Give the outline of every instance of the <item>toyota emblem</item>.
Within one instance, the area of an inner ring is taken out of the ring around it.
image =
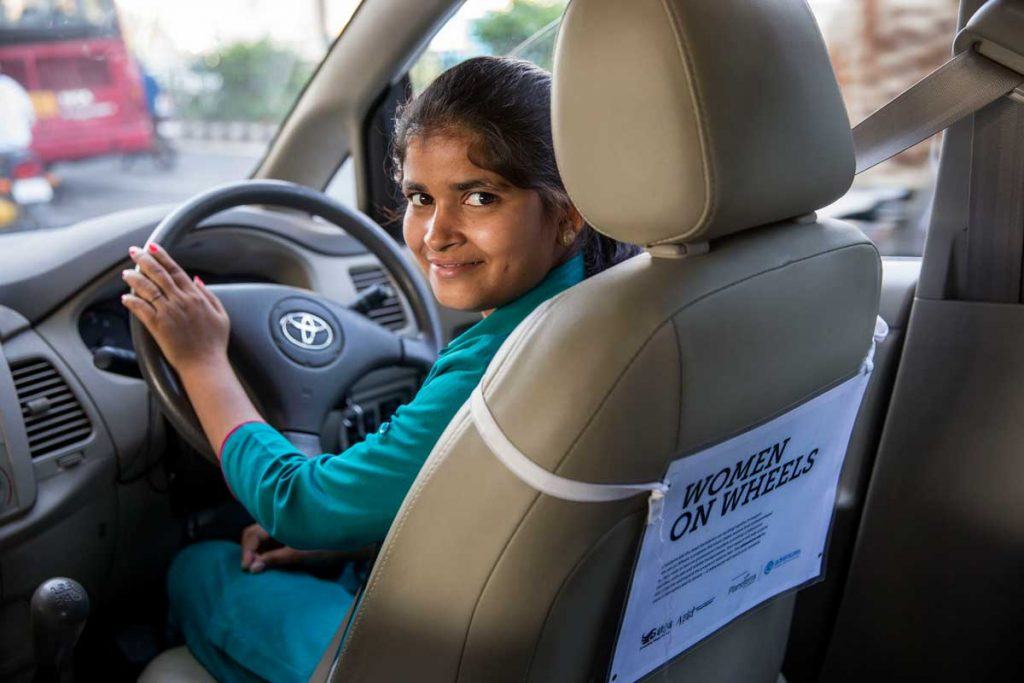
[[[285,314],[280,318],[279,322],[283,335],[290,343],[304,350],[320,350],[329,347],[334,339],[334,332],[331,326],[321,317],[305,311],[295,311]]]

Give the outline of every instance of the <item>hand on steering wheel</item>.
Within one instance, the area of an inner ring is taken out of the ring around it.
[[[129,321],[141,372],[170,422],[191,446],[211,460],[216,458],[178,378],[170,366],[193,361],[223,344],[223,333],[229,332],[227,346],[232,365],[265,419],[307,454],[319,453],[319,431],[325,419],[359,378],[375,368],[405,365],[426,372],[435,360],[442,336],[436,303],[420,272],[391,237],[366,216],[310,188],[284,181],[241,181],[213,189],[183,204],[159,223],[146,244],[161,245],[138,260],[142,274],[155,288],[129,275],[143,301],[132,302],[139,310]],[[247,205],[277,206],[306,212],[341,227],[377,258],[404,296],[421,336],[400,336],[339,303],[308,290],[274,284],[201,285],[190,280],[168,255],[202,220],[227,209]],[[184,339],[184,334],[201,336],[198,340]]]
[[[131,246],[129,253],[137,269],[122,271],[122,278],[133,292],[122,296],[122,302],[143,324],[156,341],[165,358],[180,374],[190,365],[202,365],[226,356],[230,329],[230,319],[219,299],[198,277],[190,278],[178,264],[157,244],[151,243],[144,249]]]

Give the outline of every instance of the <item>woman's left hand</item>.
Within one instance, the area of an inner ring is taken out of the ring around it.
[[[128,252],[139,269],[122,271],[122,278],[134,291],[122,297],[122,302],[145,326],[155,339],[168,362],[180,373],[194,367],[200,367],[226,358],[230,321],[221,303],[199,278],[190,278],[163,248],[150,242],[144,250],[133,246]]]
[[[268,568],[293,567],[297,565],[304,565],[308,567],[326,567],[337,565],[346,560],[371,558],[371,548],[362,551],[298,550],[276,542],[260,524],[252,524],[243,530],[240,543],[242,551],[241,568],[252,573],[259,573]]]

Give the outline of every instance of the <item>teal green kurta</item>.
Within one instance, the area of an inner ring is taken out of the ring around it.
[[[583,256],[577,255],[551,271],[538,286],[474,325],[443,349],[416,396],[376,432],[340,454],[326,454],[306,459],[274,428],[258,421],[241,425],[226,439],[221,455],[223,474],[232,493],[275,539],[299,549],[356,549],[382,540],[419,471],[443,431],[476,386],[499,347],[520,322],[541,303],[584,279]],[[352,600],[350,586],[316,579],[298,572],[270,570],[254,576],[237,569],[241,551],[236,544],[211,541],[186,548],[173,563],[169,576],[172,618],[181,628],[192,653],[220,680],[253,680],[253,675],[272,680],[307,680]]]

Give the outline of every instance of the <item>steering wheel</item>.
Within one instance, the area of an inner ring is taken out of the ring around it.
[[[271,179],[228,183],[192,198],[162,220],[148,239],[158,243],[173,256],[175,248],[203,220],[223,210],[245,205],[267,205],[299,210],[323,218],[351,235],[379,259],[408,302],[421,336],[417,338],[402,337],[316,292],[275,284],[226,284],[209,286],[223,304],[230,318],[229,357],[244,386],[263,416],[307,456],[321,453],[319,431],[326,417],[356,381],[372,369],[390,366],[407,366],[426,371],[436,358],[443,334],[433,296],[416,267],[383,229],[363,214],[305,186]],[[167,418],[189,444],[209,459],[216,458],[175,372],[144,325],[133,315],[129,325],[141,372]]]

